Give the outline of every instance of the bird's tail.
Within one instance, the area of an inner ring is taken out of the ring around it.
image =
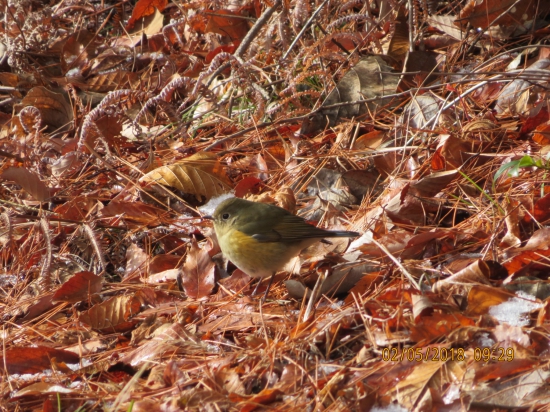
[[[360,233],[351,231],[330,231],[327,237],[359,237],[360,235]]]

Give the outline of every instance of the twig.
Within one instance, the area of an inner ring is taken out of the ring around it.
[[[302,319],[303,322],[306,322],[309,318],[313,310],[313,307],[317,301],[321,291],[323,285],[328,275],[328,270],[319,276],[311,294],[310,293],[310,298]]]
[[[241,58],[247,50],[255,37],[257,36],[261,29],[267,22],[281,3],[281,0],[276,0],[275,4],[264,12],[249,31],[242,41],[237,49],[234,54],[234,57]]]
[[[371,239],[373,243],[377,245],[399,268],[402,272],[408,279],[415,288],[420,291],[421,289],[419,285],[412,275],[408,272],[405,268],[391,253],[387,248],[374,239]]]
[[[276,125],[286,123],[295,123],[303,120],[307,118],[310,114],[300,116],[293,118],[285,119],[281,119],[274,121],[261,123],[257,125],[242,130],[231,135],[218,140],[205,148],[203,151],[209,151],[214,148],[220,144],[232,139],[239,137],[249,132],[273,125]]]
[[[270,8],[264,12],[249,31],[237,49],[234,53],[234,55],[242,64],[242,56],[246,51],[249,47],[254,38],[255,38],[261,29],[266,23],[279,5],[281,0],[277,0],[275,4]],[[213,72],[205,86],[208,88],[217,76],[230,66],[229,61],[219,66],[218,69]]]
[[[282,58],[282,60],[285,60],[288,56],[301,37],[309,27],[320,12],[325,5],[327,4],[328,0],[325,0],[315,11],[308,20],[305,24],[301,31],[298,34],[285,53]]]

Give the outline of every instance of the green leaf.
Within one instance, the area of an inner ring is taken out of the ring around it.
[[[513,176],[518,176],[519,174],[519,169],[518,167],[520,160],[515,160],[502,165],[499,169],[495,174],[493,181],[495,182],[506,172],[508,172],[508,175]]]
[[[524,156],[519,160],[518,168],[522,168],[535,166],[536,164],[532,157],[528,155]]]

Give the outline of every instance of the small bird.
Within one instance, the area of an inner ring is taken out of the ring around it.
[[[322,229],[307,223],[303,218],[294,215],[282,208],[268,204],[249,201],[238,198],[229,198],[218,205],[212,217],[215,230],[221,250],[225,257],[241,270],[250,276],[262,278],[271,276],[268,286],[263,298],[265,300],[276,272],[280,270],[294,257],[307,247],[325,238],[344,237],[358,237],[360,233],[348,231],[332,231]],[[253,292],[255,294],[261,279]]]

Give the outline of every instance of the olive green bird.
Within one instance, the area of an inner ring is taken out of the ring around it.
[[[252,277],[262,278],[272,276],[264,296],[266,297],[276,272],[280,270],[294,257],[307,247],[325,238],[346,237],[358,237],[360,233],[348,231],[332,231],[322,229],[307,223],[303,218],[294,215],[282,208],[268,204],[249,201],[238,198],[230,198],[219,204],[212,217],[215,230],[221,250],[225,257],[241,270]],[[253,293],[257,290],[260,280]]]

